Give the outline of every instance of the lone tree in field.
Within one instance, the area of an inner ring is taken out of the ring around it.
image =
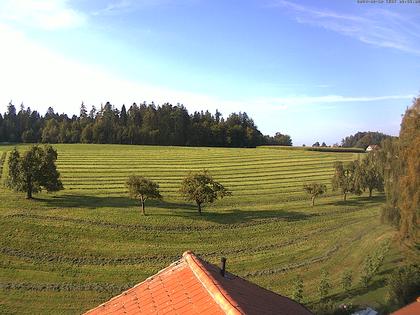
[[[129,194],[131,198],[135,199],[139,199],[141,204],[142,214],[145,215],[145,201],[148,199],[163,199],[159,191],[159,185],[151,180],[142,176],[132,175],[127,180],[126,184],[129,190]]]
[[[349,193],[353,193],[359,195],[362,193],[361,188],[361,173],[359,170],[360,166],[358,161],[354,161],[345,166],[344,167],[343,162],[339,161],[334,164],[335,169],[335,173],[332,179],[332,185],[333,191],[341,190],[343,196],[343,200],[346,201],[347,195]]]
[[[49,145],[42,147],[35,145],[22,154],[18,152],[16,148],[12,151],[8,160],[9,174],[6,184],[8,187],[17,191],[26,192],[26,198],[31,200],[33,194],[45,189],[49,192],[61,190],[63,187],[61,180],[59,179],[60,175],[56,168],[55,162],[57,158],[57,152]]]
[[[324,194],[327,190],[327,188],[325,184],[315,183],[312,183],[308,184],[304,184],[304,186],[303,187],[306,192],[311,195],[312,204],[310,205],[314,206],[315,198],[320,195]]]
[[[378,191],[383,192],[384,188],[384,179],[381,173],[379,162],[375,155],[375,152],[370,152],[365,159],[363,159],[360,166],[361,178],[361,185],[363,190],[368,189],[369,193],[369,197],[372,197],[372,193],[373,189],[377,189]]]
[[[202,171],[204,172],[190,173],[183,181],[180,189],[180,193],[184,196],[186,200],[195,201],[197,205],[199,214],[202,215],[202,203],[212,203],[216,200],[223,197],[232,195],[230,194],[232,193],[228,190],[221,184],[214,180],[210,174],[206,171]]]

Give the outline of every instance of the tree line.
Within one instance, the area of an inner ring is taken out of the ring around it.
[[[369,132],[358,132],[343,139],[342,138],[341,145],[343,147],[350,147],[361,148],[365,149],[370,145],[380,145],[383,140],[387,139],[392,138],[391,136],[384,134],[380,132],[373,132],[367,131]]]
[[[214,115],[207,111],[195,112],[191,115],[184,106],[179,104],[175,105],[166,103],[157,107],[153,102],[149,104],[143,103],[138,106],[135,102],[127,109],[123,104],[120,110],[108,102],[97,110],[93,105],[89,111],[83,102],[80,108],[80,114],[70,117],[65,114],[57,114],[51,106],[44,116],[21,105],[19,112],[10,101],[5,114],[0,116],[0,142],[22,143],[89,143],[122,144],[164,145],[187,146],[251,147],[262,145],[293,145],[290,136],[278,133],[274,136],[264,136],[258,129],[254,122],[245,112],[232,113],[225,119],[217,109]]]

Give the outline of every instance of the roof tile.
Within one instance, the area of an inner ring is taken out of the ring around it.
[[[227,314],[288,314],[305,315],[312,313],[296,302],[260,287],[228,272],[224,278],[220,273],[219,268],[204,261],[191,252],[185,252],[182,258],[139,284],[86,313],[90,315],[109,314],[115,315],[120,314],[180,314],[184,315]]]
[[[417,300],[412,303],[407,305],[400,309],[390,314],[393,315],[409,315],[420,314],[420,297],[418,297]]]

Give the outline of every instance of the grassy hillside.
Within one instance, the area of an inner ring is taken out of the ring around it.
[[[297,150],[159,147],[104,145],[57,145],[59,158],[57,163],[65,189],[57,194],[38,194],[37,200],[27,201],[23,196],[0,187],[0,313],[79,313],[94,306],[151,275],[178,258],[185,250],[192,250],[211,262],[218,263],[222,255],[227,257],[227,269],[260,285],[284,295],[291,295],[293,277],[297,274],[303,275],[305,303],[318,302],[317,289],[320,271],[325,268],[330,272],[333,289],[330,295],[339,301],[350,300],[357,302],[381,303],[384,298],[383,280],[397,255],[395,251],[385,263],[380,276],[375,278],[369,291],[358,286],[362,261],[367,254],[385,240],[392,238],[392,231],[379,223],[378,213],[384,197],[378,194],[371,199],[364,197],[352,197],[345,203],[331,190],[330,181],[335,160],[351,160],[358,157],[357,153],[316,152]],[[192,170],[199,170],[208,169],[214,177],[233,192],[233,196],[204,208],[203,216],[199,216],[195,207],[179,198],[177,191],[182,177]],[[124,182],[133,173],[150,177],[160,184],[164,200],[147,202],[146,207],[147,216],[141,216],[138,203],[127,198]],[[325,182],[329,189],[327,197],[317,199],[316,206],[311,209],[309,198],[302,192],[302,184],[309,181]],[[354,288],[350,296],[343,295],[339,281],[345,269],[353,270]],[[12,147],[0,146],[0,155]]]

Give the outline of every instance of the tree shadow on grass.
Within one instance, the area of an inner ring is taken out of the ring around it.
[[[369,198],[368,196],[352,196],[352,198],[350,199],[345,200],[347,201],[341,200],[333,201],[326,203],[327,205],[344,206],[354,206],[359,207],[365,205],[373,204],[376,203],[385,202],[385,196],[383,195],[376,195]]]
[[[381,267],[380,271],[377,274],[377,276],[386,277],[388,276],[395,270],[396,266],[400,266],[401,264],[404,260],[403,256],[399,257],[397,257],[393,259],[388,261],[386,265],[382,266]]]
[[[238,209],[220,212],[211,212],[211,209],[205,209],[201,215],[198,214],[198,212],[193,216],[190,212],[190,217],[194,219],[201,220],[205,220],[220,224],[239,224],[253,221],[266,220],[278,220],[290,222],[295,221],[306,220],[312,217],[317,216],[317,214],[310,214],[299,212],[280,210],[272,210],[250,211],[246,211]]]
[[[109,208],[125,208],[140,207],[139,201],[134,200],[127,197],[111,196],[99,196],[83,195],[66,194],[62,195],[54,196],[51,198],[45,199],[39,198],[35,199],[44,202],[50,207],[61,208],[86,208],[91,209],[108,207]],[[172,202],[161,200],[148,200],[146,203],[146,207],[157,207],[167,209],[187,210],[196,209],[193,205],[185,203]]]
[[[339,293],[332,295],[328,296],[333,300],[340,301],[351,297],[360,296],[372,291],[385,287],[387,283],[385,278],[381,278],[383,279],[378,279],[369,283],[368,287],[364,287],[359,284],[360,283],[355,283],[356,287],[354,287],[346,293],[344,292]]]
[[[289,222],[309,219],[318,214],[309,214],[296,211],[275,210],[245,211],[238,209],[216,212],[210,206],[203,209],[202,215],[199,215],[196,205],[191,203],[178,202],[162,200],[148,200],[146,203],[146,212],[152,216],[179,216],[195,220],[208,221],[220,224],[237,224],[261,220],[280,220]],[[107,208],[133,208],[140,207],[139,201],[134,200],[127,197],[113,196],[97,196],[85,195],[66,194],[50,197],[52,198],[37,198],[36,200],[43,202],[49,207],[54,208],[84,208],[88,209]],[[158,208],[168,210],[167,212],[156,212],[148,211],[148,208]]]

